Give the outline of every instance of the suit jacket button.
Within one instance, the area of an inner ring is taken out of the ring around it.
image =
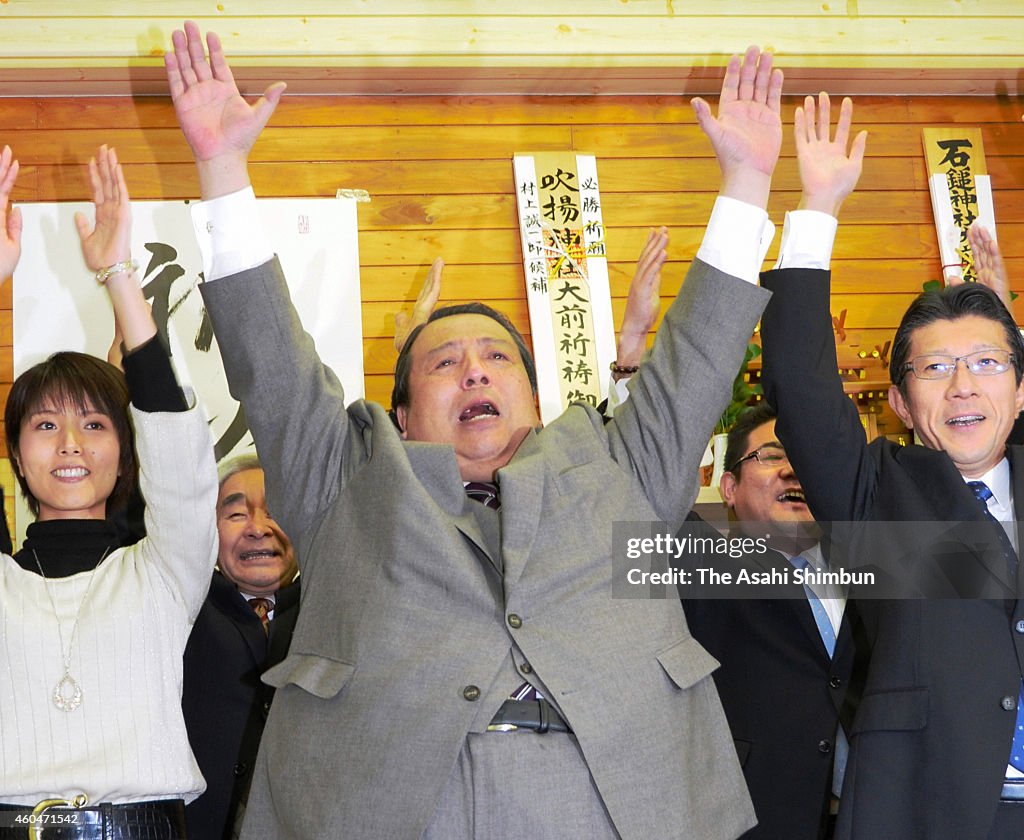
[[[533,670],[531,665],[527,662],[523,662],[520,666],[520,671],[524,674],[530,674]]]
[[[1000,702],[1002,708],[1007,711],[1012,711],[1016,710],[1016,698],[1008,695],[1002,698]]]
[[[818,744],[818,749],[820,753],[825,754],[829,754],[832,749],[831,743],[827,740],[821,740]]]
[[[268,715],[271,707],[271,701],[265,701],[262,707],[263,715],[266,716]]]
[[[233,772],[236,777],[241,777],[245,775],[248,769],[248,764],[243,761],[235,764],[233,768]]]
[[[842,684],[842,680],[837,676],[832,676],[829,681],[829,687],[833,689],[838,689]]]
[[[508,625],[514,629],[519,629],[522,625],[522,621],[521,617],[514,613],[508,615],[507,619]]]
[[[474,685],[469,685],[464,688],[463,693],[464,699],[471,702],[479,699],[481,693],[479,688]]]
[[[1015,631],[1020,634],[1024,634],[1024,620],[1018,620],[1014,626]]]

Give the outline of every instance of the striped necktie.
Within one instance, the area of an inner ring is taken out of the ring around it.
[[[472,481],[465,484],[465,492],[469,497],[494,510],[500,510],[501,504],[497,484],[486,482],[480,482]]]
[[[989,509],[988,502],[994,495],[991,490],[983,481],[967,481],[967,485],[974,495],[986,518],[997,525],[998,535],[1003,557],[1006,564],[1011,586],[1016,579],[1017,565],[1017,557],[1006,531]]]
[[[263,629],[266,634],[269,634],[269,626],[270,622],[269,613],[274,607],[274,602],[266,598],[259,597],[248,600],[248,603],[262,623]]]

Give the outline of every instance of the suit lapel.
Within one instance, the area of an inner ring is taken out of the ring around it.
[[[987,519],[955,465],[945,454],[920,446],[908,446],[900,451],[900,456],[924,501],[931,518],[938,522],[967,524],[966,536],[957,543],[957,550],[969,553],[985,568],[991,581],[998,581],[1002,587],[1006,585],[1006,568],[995,530],[990,538],[977,539],[979,534],[985,533],[978,523],[998,527]],[[1024,494],[1024,487],[1020,487],[1017,477],[1022,470],[1015,470],[1011,459],[1011,470],[1017,516],[1020,520],[1019,492]]]
[[[1011,484],[1014,501],[1014,510],[1017,540],[1017,554],[1018,558],[1017,571],[1017,593],[1024,591],[1024,571],[1021,567],[1020,557],[1022,553],[1021,549],[1024,538],[1024,447],[1014,446],[1008,446],[1007,451],[1011,473]]]
[[[242,637],[252,656],[254,662],[261,665],[266,659],[268,647],[268,639],[261,622],[242,594],[236,591],[234,594],[236,601],[233,608],[238,612],[239,620],[232,623]]]
[[[216,608],[242,638],[251,654],[255,663],[261,664],[267,655],[267,636],[263,631],[262,624],[244,597],[231,582],[224,578],[220,572],[216,572],[213,577],[209,596],[214,602]]]
[[[501,519],[501,554],[505,569],[505,580],[507,585],[517,583],[530,556],[535,537],[538,532],[547,466],[542,454],[536,429],[523,440],[512,461],[498,472],[499,488],[502,500]]]
[[[496,536],[497,526],[481,525],[481,517],[488,516],[496,522],[498,514],[466,496],[463,483],[452,447],[406,440],[405,447],[409,462],[416,477],[433,500],[451,519],[453,524],[489,561],[500,573],[501,567]]]

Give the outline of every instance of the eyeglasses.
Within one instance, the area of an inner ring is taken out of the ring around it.
[[[789,460],[784,449],[776,444],[765,444],[746,455],[738,459],[732,466],[727,468],[726,472],[735,472],[736,468],[748,460],[755,459],[762,465],[772,467],[783,467],[789,464]]]
[[[959,362],[963,361],[967,370],[976,375],[997,375],[1007,371],[1014,360],[1014,354],[1008,351],[999,349],[985,349],[961,356],[954,356],[946,354],[932,354],[919,356],[906,363],[903,367],[903,372],[910,371],[919,379],[928,380],[944,379],[952,377]]]

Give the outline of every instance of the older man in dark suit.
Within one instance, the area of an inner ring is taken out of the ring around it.
[[[273,696],[273,688],[259,681],[263,672],[285,658],[299,610],[299,584],[295,554],[291,543],[266,507],[263,470],[256,455],[243,455],[221,464],[217,512],[219,547],[217,571],[188,641],[184,656],[183,708],[191,746],[207,784],[206,792],[185,808],[190,840],[222,840],[236,836],[251,781],[260,740]]]

